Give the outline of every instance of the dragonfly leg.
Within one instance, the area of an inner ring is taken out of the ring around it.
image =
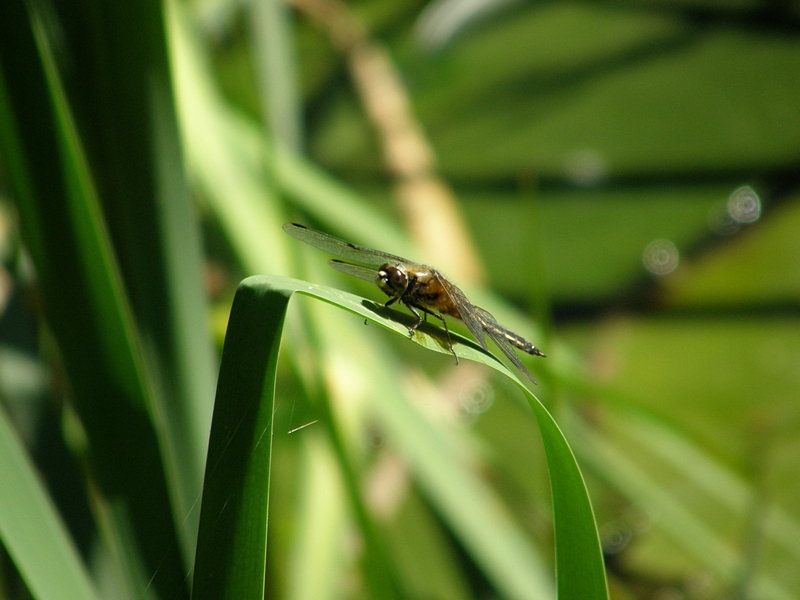
[[[399,296],[395,296],[391,298],[383,305],[388,308],[389,307],[396,302],[401,297]]]
[[[448,326],[447,322],[443,316],[440,317],[444,326],[450,350],[454,357],[457,365],[459,364],[459,360],[457,354],[456,354],[451,340]],[[435,315],[438,316],[440,315]]]
[[[417,319],[417,322],[412,326],[408,328],[409,336],[411,338],[413,338],[414,333],[423,321],[423,318],[416,309],[415,307],[409,304],[406,304],[407,308],[412,312]]]
[[[449,348],[454,357],[456,361],[456,366],[460,363],[457,355],[455,352],[450,335],[449,330],[446,319],[441,315],[421,307],[419,307],[427,317],[428,314],[442,321],[445,331]],[[411,306],[408,307],[413,310]],[[418,322],[417,326],[420,324]]]

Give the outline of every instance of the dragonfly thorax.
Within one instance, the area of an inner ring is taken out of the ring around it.
[[[407,290],[408,284],[408,277],[405,271],[397,266],[387,263],[380,267],[376,275],[376,284],[386,295],[394,298],[402,294]]]

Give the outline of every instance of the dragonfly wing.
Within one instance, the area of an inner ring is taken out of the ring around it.
[[[479,307],[473,306],[475,312],[482,324],[482,330],[486,332],[500,349],[512,363],[516,367],[535,384],[535,379],[523,365],[510,342],[505,338],[502,332],[504,329],[488,311]]]
[[[312,229],[300,224],[288,223],[283,226],[284,231],[295,238],[316,248],[348,260],[375,266],[380,266],[386,263],[409,263],[409,261],[397,256],[353,244],[325,233]]]
[[[473,336],[484,349],[488,351],[484,336],[484,330],[479,319],[476,315],[474,310],[475,308],[466,297],[461,290],[436,271],[434,271],[439,282],[455,306],[461,318]]]
[[[362,279],[371,283],[375,283],[377,271],[374,267],[364,267],[364,266],[347,263],[335,259],[328,262],[329,266],[336,270],[346,274],[352,276]]]

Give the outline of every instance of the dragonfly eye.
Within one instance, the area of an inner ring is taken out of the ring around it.
[[[377,283],[381,290],[389,296],[396,296],[397,294],[405,291],[408,285],[408,280],[407,276],[403,270],[395,266],[388,264],[384,264],[377,273]]]

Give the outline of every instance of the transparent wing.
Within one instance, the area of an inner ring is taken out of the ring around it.
[[[461,318],[473,336],[484,349],[488,351],[484,336],[484,330],[481,323],[474,310],[475,308],[466,297],[461,290],[436,271],[434,271],[435,275],[455,306]]]
[[[535,379],[523,365],[511,344],[503,334],[505,330],[488,311],[479,307],[473,305],[473,310],[482,323],[482,328],[490,337],[511,362],[516,367],[535,384]]]
[[[377,270],[373,267],[364,267],[364,266],[347,263],[335,259],[328,262],[328,263],[332,268],[345,274],[359,278],[374,284],[376,281]]]
[[[300,224],[288,223],[283,226],[284,231],[295,238],[316,248],[345,259],[374,266],[380,266],[386,263],[399,263],[414,264],[400,257],[350,243],[325,233],[312,229]]]

